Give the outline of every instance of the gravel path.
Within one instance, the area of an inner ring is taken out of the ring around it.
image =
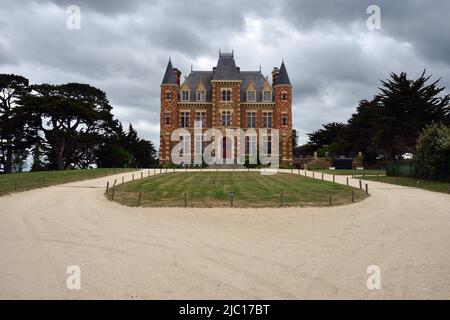
[[[103,195],[106,181],[113,181],[115,177],[104,178],[56,186],[0,197],[0,298],[83,298],[214,299],[231,298],[254,299],[345,298],[431,298],[450,299],[450,195],[368,181],[371,197],[359,203],[345,206],[325,208],[235,209],[131,208],[108,201]],[[66,286],[66,267],[77,264],[81,269],[81,290],[68,290]],[[366,271],[369,265],[378,265],[381,270],[381,290],[369,290],[366,285],[368,275]],[[345,183],[346,176],[336,176],[336,182]],[[350,178],[351,184],[358,187],[358,180]],[[132,176],[125,173],[127,181]]]

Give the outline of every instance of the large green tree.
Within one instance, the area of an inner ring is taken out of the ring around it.
[[[439,96],[446,88],[438,86],[440,79],[428,84],[428,82],[431,76],[425,76],[425,70],[417,80],[410,80],[405,72],[398,74],[392,73],[389,79],[382,82],[380,89],[381,93],[376,96],[374,102],[377,106],[378,110],[376,117],[372,145],[376,148],[384,151],[386,157],[391,159],[399,158],[406,153],[414,153],[417,140],[421,130],[427,125],[433,122],[438,122],[442,121],[448,124],[449,118],[449,109],[450,95]]]
[[[0,74],[0,165],[5,173],[9,173],[13,171],[13,167],[16,166],[16,169],[21,170],[24,161],[28,153],[27,149],[31,146],[33,138],[36,134],[34,130],[27,125],[27,120],[23,115],[18,112],[18,103],[20,99],[29,92],[29,80],[22,76],[11,74]]]
[[[31,125],[36,127],[44,134],[48,161],[50,168],[61,170],[68,168],[77,158],[84,163],[95,161],[94,152],[89,152],[85,148],[94,148],[101,143],[101,136],[110,131],[113,121],[110,105],[105,93],[101,90],[87,84],[70,83],[61,85],[55,85],[45,84],[32,86],[33,92],[22,99],[23,112],[29,120]],[[92,156],[80,159],[80,148],[83,148],[84,154]]]
[[[450,180],[450,127],[443,124],[434,123],[427,126],[422,130],[417,142],[415,158],[417,162],[415,173],[418,177],[426,178],[445,179]]]

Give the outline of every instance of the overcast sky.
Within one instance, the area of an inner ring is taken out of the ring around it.
[[[235,0],[219,1],[121,1],[117,0],[49,1],[22,1],[0,0],[0,73],[12,73],[24,75],[33,83],[60,83],[75,82],[88,83],[105,91],[113,107],[113,114],[126,126],[130,121],[142,136],[159,145],[159,90],[169,55],[174,65],[182,71],[182,77],[188,74],[192,63],[194,70],[211,70],[217,61],[219,49],[226,51],[234,50],[236,63],[243,70],[258,70],[260,64],[264,74],[269,76],[273,67],[280,65],[283,57],[293,86],[294,96],[293,109],[294,127],[301,131],[300,143],[307,142],[306,133],[317,129],[325,122],[344,121],[354,112],[359,100],[372,98],[377,91],[380,79],[385,79],[389,73],[405,71],[412,77],[417,77],[425,67],[434,79],[442,77],[441,84],[450,88],[450,0],[374,1],[357,0],[335,1],[331,0],[305,1],[239,1]],[[381,29],[370,31],[365,23],[369,15],[365,12],[371,3],[381,8]],[[66,25],[69,14],[66,9],[70,5],[78,5],[81,10],[81,29],[71,31]]]

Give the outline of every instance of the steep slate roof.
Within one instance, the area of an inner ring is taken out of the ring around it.
[[[283,61],[280,68],[279,74],[277,79],[277,83],[275,84],[284,84],[291,85],[287,71],[285,66],[284,61]]]
[[[240,80],[242,80],[241,89],[241,102],[246,102],[246,89],[251,80],[256,90],[256,99],[257,103],[262,101],[262,91],[265,80],[265,78],[261,72],[259,71],[241,71],[239,75]]]
[[[221,53],[223,54],[219,54],[219,59],[217,64],[216,71],[214,74],[213,80],[239,80],[239,74],[235,63],[233,54],[225,53]]]
[[[262,92],[266,79],[260,71],[238,71],[232,53],[221,53],[217,64],[216,71],[193,71],[186,77],[185,82],[188,86],[190,91],[190,102],[196,102],[196,91],[200,83],[203,83],[206,90],[206,102],[212,102],[212,89],[211,80],[240,80],[242,81],[240,89],[241,97],[241,102],[246,102],[246,90],[251,80],[256,90],[256,102],[262,102]],[[283,62],[282,64],[279,77],[282,82],[278,81],[279,84],[290,84],[286,69]],[[169,60],[170,68],[171,64]],[[173,75],[173,69],[171,73]]]
[[[163,84],[177,84],[177,82],[172,65],[171,60],[170,58],[169,60],[164,77],[162,83]]]
[[[206,90],[206,101],[211,102],[212,100],[212,90],[211,81],[213,77],[213,72],[211,71],[191,71],[190,75],[185,80],[189,86],[190,94],[190,100],[188,101],[195,102],[196,100],[196,91],[200,82],[202,82]]]

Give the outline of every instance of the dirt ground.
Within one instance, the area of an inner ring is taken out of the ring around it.
[[[357,204],[326,208],[233,209],[137,208],[125,207],[107,200],[103,195],[106,183],[122,176],[110,177],[61,185],[0,197],[0,298],[55,299],[86,298],[207,299],[283,299],[322,298],[345,299],[349,298],[450,299],[450,195],[368,181],[371,197]],[[369,290],[366,285],[368,265],[379,265],[381,272],[381,290]],[[69,290],[66,285],[68,265],[78,265],[81,270],[81,290]],[[336,176],[336,182],[345,183],[346,176]],[[358,180],[350,179],[352,185],[359,186]]]

